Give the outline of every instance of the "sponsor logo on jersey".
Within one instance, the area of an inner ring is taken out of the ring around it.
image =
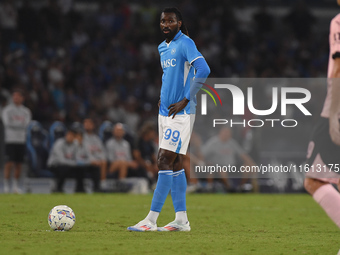
[[[175,67],[176,65],[176,61],[178,61],[174,58],[170,59],[168,59],[161,62],[161,65],[163,69],[170,67]]]

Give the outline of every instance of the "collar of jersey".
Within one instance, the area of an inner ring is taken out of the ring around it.
[[[180,30],[170,42],[168,44],[165,40],[165,43],[169,46],[171,42],[176,40],[183,34],[181,30]]]

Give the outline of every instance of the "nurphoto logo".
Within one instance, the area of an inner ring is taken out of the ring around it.
[[[219,101],[221,106],[223,106],[221,97],[220,96],[215,89],[226,89],[231,93],[232,99],[232,116],[245,116],[245,104],[247,101],[247,110],[255,116],[265,116],[267,117],[271,115],[280,107],[280,116],[287,116],[287,106],[292,105],[298,109],[303,115],[308,116],[312,115],[308,109],[303,105],[310,101],[311,97],[311,93],[308,89],[299,87],[272,87],[271,92],[271,107],[267,109],[256,109],[254,102],[254,87],[247,87],[247,91],[246,96],[238,86],[230,84],[214,84],[214,88],[206,83],[200,83],[202,84],[213,92]],[[281,119],[273,118],[240,120],[226,119],[221,118],[219,119],[213,119],[213,128],[217,125],[224,125],[229,123],[231,127],[234,125],[239,125],[253,127],[263,127],[266,121],[271,124],[273,128],[276,122],[280,123],[282,127],[294,127],[298,125],[298,121],[294,119],[288,118]],[[201,115],[207,115],[208,111],[207,102],[207,95],[208,94],[214,102],[215,106],[217,106],[216,100],[213,94],[208,90],[202,87],[201,90],[207,93],[205,94],[201,94]]]

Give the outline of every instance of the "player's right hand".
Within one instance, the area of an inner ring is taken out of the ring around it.
[[[158,102],[158,107],[160,107],[161,101],[160,99]]]
[[[168,116],[169,118],[172,114],[173,115],[172,119],[174,119],[177,113],[178,113],[184,109],[187,105],[189,101],[187,98],[183,98],[182,100],[176,103],[170,105],[168,108],[169,111]]]
[[[333,117],[330,117],[329,120],[329,130],[330,136],[332,140],[332,142],[336,144],[336,145],[340,145],[340,127],[339,120],[337,116]]]

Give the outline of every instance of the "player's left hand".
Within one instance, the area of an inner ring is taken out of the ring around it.
[[[168,108],[169,112],[168,116],[170,117],[172,115],[174,116],[171,118],[174,118],[176,114],[183,110],[187,105],[189,101],[187,98],[184,98],[184,99],[174,104],[171,104]]]

